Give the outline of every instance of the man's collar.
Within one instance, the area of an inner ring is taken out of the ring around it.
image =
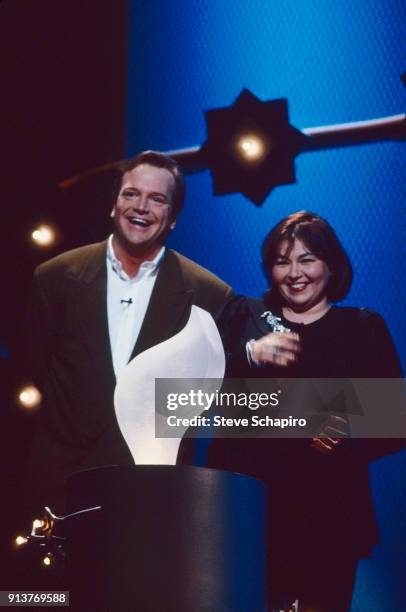
[[[107,260],[110,264],[112,268],[122,280],[129,280],[130,278],[123,269],[121,261],[117,258],[114,251],[113,242],[113,235],[111,234],[108,239],[107,246]],[[165,253],[165,246],[163,246],[153,260],[147,260],[143,262],[140,266],[140,270],[147,270],[150,274],[156,271],[160,264],[163,257]]]

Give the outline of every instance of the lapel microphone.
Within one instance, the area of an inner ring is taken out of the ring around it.
[[[132,298],[128,298],[130,299],[122,299],[121,298],[120,303],[123,304],[131,305],[133,302]]]

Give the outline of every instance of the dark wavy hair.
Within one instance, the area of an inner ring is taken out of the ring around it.
[[[163,169],[168,170],[174,178],[175,184],[173,196],[172,207],[173,219],[178,216],[184,204],[185,192],[185,188],[183,174],[177,162],[167,155],[157,151],[147,150],[130,159],[119,164],[116,169],[116,175],[113,187],[113,201],[115,205],[121,189],[123,176],[138,166],[144,164]]]
[[[347,254],[342,246],[333,229],[328,222],[316,214],[305,211],[299,211],[288,216],[278,223],[265,238],[262,249],[263,266],[271,284],[270,288],[265,295],[265,299],[268,304],[273,306],[281,304],[281,298],[278,291],[272,285],[272,269],[276,261],[280,244],[284,241],[288,241],[288,254],[293,246],[295,238],[301,240],[312,253],[326,263],[331,273],[327,286],[327,300],[334,302],[343,300],[351,287],[353,275],[351,263]]]

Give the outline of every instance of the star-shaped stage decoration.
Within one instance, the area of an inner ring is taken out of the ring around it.
[[[386,141],[404,141],[406,137],[406,113],[363,121],[306,128],[301,131],[289,125],[287,99],[282,99],[263,102],[245,88],[231,106],[206,111],[208,140],[202,145],[167,151],[168,155],[177,161],[186,175],[211,168],[215,195],[239,192],[258,205],[263,203],[274,186],[295,183],[294,159],[299,153]],[[60,188],[66,190],[88,179],[90,184],[95,177],[111,175],[111,181],[124,160],[104,164],[84,171],[59,183]],[[406,86],[406,72],[401,77]]]
[[[304,146],[307,136],[289,124],[287,99],[282,99],[263,102],[245,88],[231,106],[207,111],[206,118],[208,138],[204,148],[212,175],[215,195],[237,192],[242,193],[257,205],[261,205],[275,186],[296,182],[294,164],[295,157]]]

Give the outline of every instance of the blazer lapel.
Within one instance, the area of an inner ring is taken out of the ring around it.
[[[186,287],[183,278],[181,264],[173,251],[168,250],[161,264],[144,321],[137,341],[130,359],[142,352],[168,339],[180,331],[187,322],[190,312],[190,306],[193,302],[194,291]]]
[[[107,306],[107,280],[106,257],[107,241],[95,245],[93,258],[87,257],[68,273],[75,283],[74,292],[78,319],[89,348],[95,360],[95,367],[100,374],[100,384],[106,387],[114,387],[115,381],[108,327]],[[194,296],[194,291],[186,287],[183,278],[181,264],[173,251],[168,250],[161,264],[142,327],[130,359],[142,352],[168,339],[180,331],[187,322]]]
[[[79,321],[89,349],[95,360],[95,366],[101,385],[105,384],[110,387],[114,387],[115,381],[108,326],[107,305],[107,279],[106,256],[107,240],[95,246],[94,256],[88,259],[82,269],[77,269],[72,275],[76,284],[75,291],[76,307]]]

